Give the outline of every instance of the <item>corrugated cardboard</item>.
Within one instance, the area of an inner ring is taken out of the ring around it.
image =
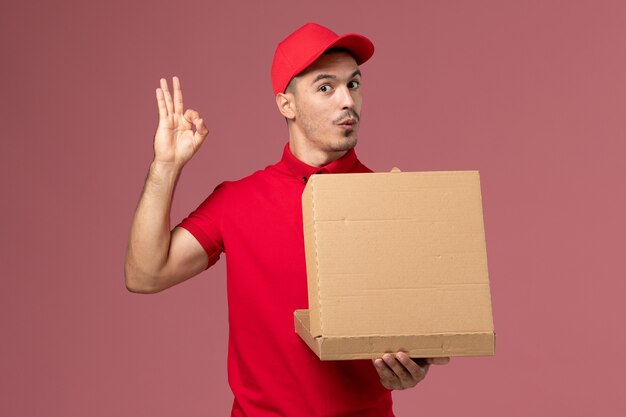
[[[302,198],[308,285],[309,309],[294,312],[296,332],[322,360],[375,358],[386,352],[404,351],[413,357],[429,357],[493,355],[495,347],[479,176],[478,171],[453,171],[449,172],[408,172],[314,175],[308,180]]]

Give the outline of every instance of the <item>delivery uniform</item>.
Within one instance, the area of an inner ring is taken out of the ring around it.
[[[196,238],[209,255],[209,267],[218,260],[222,252],[226,254],[229,322],[228,376],[234,399],[231,417],[263,417],[267,416],[308,417],[322,416],[393,417],[391,392],[382,386],[377,372],[370,360],[338,361],[321,361],[296,334],[294,328],[294,310],[308,308],[307,287],[302,220],[301,196],[308,178],[314,174],[353,173],[372,172],[357,159],[353,148],[341,158],[321,168],[309,166],[294,157],[286,144],[281,161],[238,181],[220,183],[201,205],[179,224]]]

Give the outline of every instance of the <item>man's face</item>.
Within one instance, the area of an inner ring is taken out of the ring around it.
[[[346,151],[356,146],[359,126],[362,100],[360,89],[360,72],[355,60],[351,55],[345,52],[333,52],[321,56],[303,73],[297,76],[288,91],[292,91],[294,95],[294,108],[295,118],[292,120],[297,134],[303,137],[314,148],[327,152]]]

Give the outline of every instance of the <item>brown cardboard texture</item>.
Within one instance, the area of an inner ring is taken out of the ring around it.
[[[385,352],[405,351],[412,357],[432,357],[490,355],[495,354],[495,337],[492,317],[479,176],[478,171],[450,171],[446,172],[406,172],[316,175],[310,177],[302,196],[309,308],[294,312],[296,332],[322,360],[379,358]]]

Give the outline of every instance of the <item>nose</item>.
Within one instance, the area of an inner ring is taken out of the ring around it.
[[[342,110],[349,109],[354,109],[355,103],[354,96],[353,98],[352,91],[346,86],[341,87],[338,92],[339,98],[339,102]]]

